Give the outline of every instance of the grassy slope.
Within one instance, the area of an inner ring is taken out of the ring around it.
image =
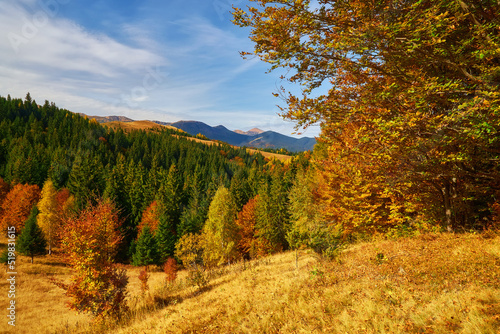
[[[121,128],[125,131],[139,130],[160,129],[164,127],[182,132],[184,132],[183,130],[170,126],[166,125],[162,125],[149,121],[141,121],[125,122],[114,121],[110,122],[102,123],[103,127],[104,126],[110,127],[114,129]],[[247,149],[248,152],[252,154],[259,153],[265,157],[269,159],[277,159],[283,161],[287,161],[291,159],[291,156],[273,153],[267,152],[262,151],[254,149]],[[184,137],[187,139],[192,140],[208,145],[212,145],[218,143],[210,140],[203,140],[198,138],[190,137]]]
[[[480,235],[445,235],[424,235],[416,238],[362,243],[351,246],[334,262],[323,262],[307,251],[300,252],[297,271],[294,251],[247,263],[238,263],[214,273],[207,289],[201,291],[186,285],[185,273],[181,272],[176,284],[167,287],[163,282],[164,273],[158,272],[152,273],[150,290],[146,298],[140,298],[137,268],[129,268],[132,312],[122,319],[119,326],[108,331],[114,333],[290,333],[499,333],[500,326],[500,236],[490,234]],[[79,331],[75,324],[86,319],[62,308],[64,298],[58,288],[50,287],[45,272],[50,271],[58,275],[65,274],[67,269],[50,263],[48,257],[37,261],[45,263],[31,266],[25,258],[19,269],[21,281],[18,331],[28,333],[42,327],[37,333],[63,332],[66,322],[70,333]],[[1,277],[0,291],[7,291],[6,281]],[[5,298],[1,298],[0,309],[5,309]],[[85,326],[79,330],[94,331]]]

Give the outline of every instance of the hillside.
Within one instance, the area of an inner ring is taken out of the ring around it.
[[[178,121],[180,122],[170,123],[170,125],[183,130],[192,135],[196,135],[200,133],[213,140],[218,140],[226,142],[231,145],[252,147],[257,148],[284,148],[292,152],[296,152],[312,150],[317,141],[313,138],[295,138],[283,135],[273,131],[269,131],[261,132],[257,131],[244,133],[230,130],[221,125],[212,127],[202,122],[194,121]]]
[[[114,129],[120,128],[126,131],[138,130],[159,129],[166,128],[183,132],[185,132],[174,127],[167,125],[162,125],[155,123],[151,121],[144,120],[142,121],[114,121],[102,122],[103,125]]]
[[[115,129],[121,128],[125,131],[140,130],[146,130],[159,129],[166,128],[182,132],[186,132],[185,131],[176,127],[151,121],[144,120],[146,121],[107,121],[102,123],[102,125]],[[268,152],[261,151],[256,149],[252,149],[248,148],[247,151],[252,154],[260,154],[269,159],[276,159],[282,161],[287,161],[291,159],[291,156],[287,155]],[[201,143],[208,145],[212,145],[218,143],[211,140],[205,140],[193,137],[183,137],[186,139]],[[231,145],[235,148],[238,146]]]
[[[215,270],[207,287],[201,290],[186,284],[186,273],[182,271],[173,286],[165,284],[165,274],[159,271],[151,273],[149,293],[145,299],[140,295],[138,275],[140,268],[126,267],[130,280],[128,301],[131,311],[116,328],[107,329],[104,333],[277,333],[497,333],[500,328],[500,236],[487,233],[482,235],[428,234],[413,238],[393,241],[379,241],[356,244],[346,248],[336,261],[330,262],[321,261],[310,251],[298,251],[298,268],[293,251],[243,263],[241,262]],[[19,295],[19,310],[18,333],[96,333],[96,329],[90,327],[88,318],[64,307],[65,298],[62,291],[49,283],[49,277],[68,279],[69,271],[56,256],[37,259],[32,266],[27,257],[21,257],[18,271],[24,293]],[[0,289],[7,290],[6,273],[1,272]],[[0,300],[0,308],[6,308],[6,298]],[[43,322],[44,328],[38,326]]]

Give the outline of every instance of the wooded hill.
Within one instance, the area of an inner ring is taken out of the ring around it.
[[[308,158],[303,155],[296,156],[286,165],[275,159],[269,160],[257,153],[219,143],[208,145],[195,141],[187,134],[163,126],[152,130],[126,130],[102,126],[96,121],[57,107],[48,101],[41,105],[32,100],[29,93],[24,100],[8,97],[0,97],[0,176],[3,180],[0,199],[3,203],[0,222],[4,230],[12,223],[21,231],[33,205],[37,204],[41,191],[50,179],[54,194],[66,193],[61,201],[74,197],[73,211],[77,212],[106,200],[110,200],[119,212],[122,240],[117,258],[123,261],[129,261],[134,253],[134,243],[147,219],[147,213],[153,210],[156,227],[162,222],[164,235],[162,260],[173,255],[176,242],[187,233],[200,233],[207,219],[208,209],[217,190],[223,186],[230,191],[234,212],[239,212],[248,201],[260,194],[262,211],[261,215],[262,227],[262,240],[266,240],[267,249],[287,249],[286,230],[290,220],[287,208],[289,204],[288,192],[292,185],[298,166],[308,165]]]

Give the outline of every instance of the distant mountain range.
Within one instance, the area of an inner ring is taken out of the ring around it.
[[[316,143],[316,139],[307,137],[299,138],[289,137],[273,131],[264,131],[255,128],[245,132],[240,130],[232,131],[221,125],[213,127],[202,122],[194,121],[180,121],[172,123],[163,123],[183,130],[192,135],[201,134],[212,140],[219,140],[227,143],[231,145],[259,148],[284,148],[292,152],[296,152],[312,150]]]
[[[290,137],[273,131],[265,131],[255,128],[245,132],[240,130],[232,131],[221,125],[213,127],[198,121],[180,121],[172,123],[157,121],[152,122],[163,125],[168,125],[182,130],[192,135],[201,134],[212,140],[219,140],[235,146],[243,146],[257,148],[271,148],[275,149],[284,148],[292,152],[296,152],[312,150],[317,140],[309,137],[297,138]],[[96,119],[98,122],[103,123],[115,121],[124,122],[130,122],[134,120],[123,116],[87,116]]]

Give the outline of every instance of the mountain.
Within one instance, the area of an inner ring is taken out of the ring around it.
[[[297,138],[290,137],[273,131],[265,131],[255,128],[245,132],[240,130],[232,131],[221,125],[213,127],[198,121],[180,121],[172,123],[157,121],[150,121],[157,124],[174,127],[195,136],[201,134],[212,140],[219,140],[235,146],[243,146],[257,148],[270,148],[275,149],[284,148],[291,152],[296,152],[312,150],[317,140],[309,137]],[[100,123],[119,122],[130,122],[130,127],[135,126],[135,122],[131,119],[123,116],[86,116],[95,119]]]
[[[264,131],[257,128],[253,128],[245,132],[241,130],[237,130],[233,131],[239,134],[243,134],[245,135],[252,136],[257,135],[263,133]]]
[[[257,129],[253,129],[245,133],[241,131],[232,131],[221,125],[212,127],[202,122],[194,121],[181,121],[168,124],[193,135],[201,134],[210,139],[223,141],[231,145],[252,147],[259,148],[284,148],[293,152],[312,150],[316,142],[315,138],[295,138],[283,135],[273,131],[264,131]]]

